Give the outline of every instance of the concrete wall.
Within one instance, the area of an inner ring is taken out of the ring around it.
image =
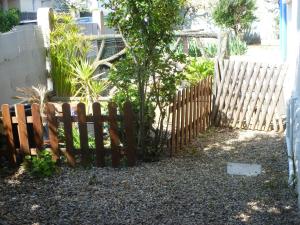
[[[39,28],[35,25],[27,25],[18,27],[11,32],[0,34],[0,104],[6,103],[11,104],[18,102],[11,97],[16,96],[16,87],[30,87],[33,85],[42,84],[46,84],[46,66],[45,49],[43,45],[43,38]]]

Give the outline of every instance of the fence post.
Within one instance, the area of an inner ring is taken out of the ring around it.
[[[18,123],[18,131],[20,146],[20,151],[22,154],[26,154],[30,155],[31,153],[29,146],[27,129],[25,112],[24,105],[22,104],[17,104],[15,107],[16,115]]]
[[[136,146],[135,141],[136,143],[135,136],[135,122],[134,113],[132,109],[132,106],[130,102],[126,102],[124,105],[124,116],[125,132],[126,136],[127,144],[126,152],[128,161],[128,166],[134,166],[136,162]]]
[[[78,125],[80,137],[80,145],[81,151],[80,149],[81,155],[81,161],[83,166],[87,166],[89,162],[89,152],[88,139],[87,124],[86,113],[85,104],[83,103],[78,103],[77,106],[78,121]]]
[[[7,143],[8,149],[8,159],[10,163],[11,166],[15,166],[16,164],[16,151],[13,134],[12,125],[12,121],[11,119],[9,105],[7,104],[5,104],[1,106],[1,107],[3,119],[3,124],[6,136]]]
[[[55,115],[55,106],[51,103],[47,103],[46,106],[46,111],[47,115],[49,132],[49,136],[50,144],[53,156],[53,160],[57,161],[59,158],[59,153],[58,128],[58,124],[57,119]]]
[[[72,122],[71,112],[70,108],[70,104],[66,103],[63,103],[62,108],[63,116],[62,121],[63,119],[64,128],[64,132],[66,144],[66,150],[65,154],[68,162],[70,166],[75,166],[76,162],[75,158],[73,154],[74,147],[73,142]]]
[[[40,109],[40,105],[38,104],[32,104],[31,108],[32,118],[33,127],[34,133],[34,138],[37,150],[42,150],[43,148],[43,130],[41,114]]]
[[[111,142],[112,160],[112,167],[118,167],[120,163],[120,156],[119,147],[120,143],[118,134],[117,115],[117,108],[115,103],[110,102],[108,105],[109,115],[109,131]]]
[[[94,131],[95,138],[96,152],[96,165],[99,166],[104,167],[105,165],[105,151],[103,141],[103,122],[101,116],[101,108],[100,103],[96,103],[98,102],[94,103],[93,104],[93,113]]]

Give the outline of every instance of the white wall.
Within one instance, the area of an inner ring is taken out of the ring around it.
[[[11,98],[16,95],[16,87],[30,87],[33,85],[42,84],[46,84],[46,73],[45,50],[43,43],[43,38],[39,28],[35,25],[27,25],[18,27],[11,32],[0,34],[0,105],[4,103],[12,104],[17,101]]]

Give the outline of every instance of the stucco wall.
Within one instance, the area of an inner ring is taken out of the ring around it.
[[[7,103],[12,104],[17,101],[12,99],[12,96],[16,96],[16,87],[30,87],[33,85],[42,84],[46,84],[46,74],[45,51],[43,45],[43,41],[41,33],[39,29],[36,25],[27,25],[18,27],[13,31],[8,33],[0,34],[0,104]]]

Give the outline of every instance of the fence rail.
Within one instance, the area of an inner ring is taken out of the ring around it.
[[[207,80],[203,80],[194,86],[188,87],[180,91],[174,96],[173,103],[170,108],[171,118],[171,138],[170,155],[172,155],[189,143],[190,143],[193,138],[197,137],[200,133],[204,131],[210,126],[211,100],[211,95],[212,91],[211,87],[212,83],[212,79],[210,78],[205,79]]]
[[[46,104],[45,111],[45,117],[41,115],[39,104],[31,104],[31,116],[26,116],[24,105],[18,103],[15,107],[15,116],[12,116],[10,106],[6,104],[1,106],[3,124],[7,139],[7,153],[10,163],[14,165],[17,163],[17,155],[32,155],[45,148],[44,131],[43,125],[47,124],[49,133],[49,142],[54,161],[59,159],[62,153],[66,157],[67,161],[71,166],[75,166],[77,162],[75,155],[76,151],[80,153],[80,161],[82,165],[86,165],[90,163],[91,154],[94,152],[89,149],[87,123],[92,123],[94,128],[96,164],[98,166],[105,166],[105,162],[106,150],[104,146],[103,129],[103,123],[106,122],[109,126],[109,134],[111,145],[111,158],[113,167],[117,167],[120,165],[121,151],[128,160],[128,166],[134,166],[136,161],[136,151],[134,131],[134,112],[133,114],[131,103],[127,102],[124,106],[122,117],[117,114],[117,106],[113,103],[109,103],[108,108],[108,115],[102,115],[101,110],[100,103],[94,103],[92,107],[93,111],[92,115],[86,115],[85,104],[81,103],[77,104],[77,116],[71,115],[71,109],[70,104],[66,103],[62,104],[62,113],[58,114],[54,105],[50,103]],[[80,137],[80,149],[74,149],[73,136],[73,123],[77,123]],[[60,148],[58,133],[59,124],[63,125],[65,140],[65,148]],[[125,148],[121,147],[119,133],[120,129],[119,122],[125,125],[123,129],[125,136]],[[32,126],[33,134],[29,133],[28,126]],[[30,139],[33,135],[33,146],[30,146]],[[17,135],[14,134],[15,128],[17,128]]]

